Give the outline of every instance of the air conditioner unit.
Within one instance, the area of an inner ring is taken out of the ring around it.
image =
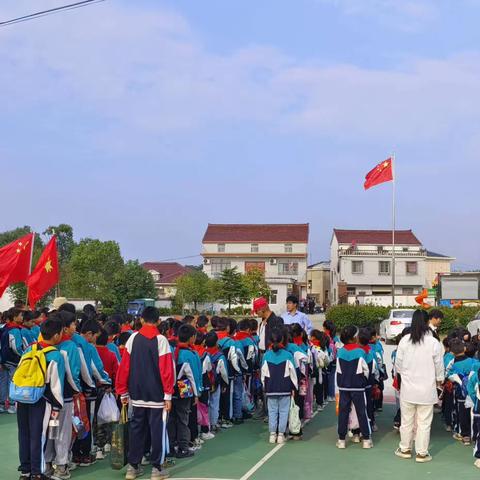
[[[210,265],[210,259],[206,258],[205,258],[203,263],[206,265]]]
[[[270,265],[277,265],[277,259],[273,258],[271,258],[270,261]]]

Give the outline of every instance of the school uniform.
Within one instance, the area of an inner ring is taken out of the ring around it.
[[[121,359],[121,354],[119,348],[113,341],[109,341],[106,346],[112,353],[114,353],[117,359],[118,363],[120,363]]]
[[[444,421],[446,426],[453,428],[453,411],[454,407],[453,390],[453,385],[451,381],[447,380],[444,385],[442,401],[442,413]],[[452,352],[445,353],[443,358],[445,370],[447,373],[450,369],[450,368],[454,361],[455,357]]]
[[[33,404],[28,404],[17,402],[17,417],[20,465],[18,470],[24,475],[42,475],[45,471],[45,461],[43,453],[47,436],[47,431],[52,409],[58,411],[63,408],[63,385],[65,373],[65,366],[63,358],[59,351],[55,349],[46,353],[47,368],[45,378],[46,388],[42,399]],[[41,349],[50,346],[42,342],[38,342]]]
[[[478,371],[474,371],[470,376],[467,387],[468,395],[473,404],[472,411],[471,434],[473,449],[473,454],[475,459],[480,459],[480,391],[479,387],[480,381]]]
[[[164,407],[166,400],[171,400],[174,388],[175,376],[173,359],[169,344],[166,338],[159,333],[155,325],[145,323],[139,331],[131,335],[127,342],[117,375],[116,392],[123,397],[129,397],[133,408],[133,414],[130,421],[128,462],[135,467],[141,463],[148,429],[151,434],[151,462],[155,467],[160,469],[165,457],[167,444],[166,433],[166,413]]]
[[[380,390],[380,394],[379,398],[373,401],[375,411],[383,409],[383,400],[384,382],[388,377],[384,361],[384,350],[382,345],[380,341],[375,341],[375,342],[368,344],[374,356],[377,366],[379,374],[375,380],[375,382]]]
[[[16,323],[12,322],[8,322],[3,328],[1,332],[1,341],[0,345],[1,361],[3,368],[0,377],[0,408],[5,409],[9,399],[8,394],[9,390],[9,386],[21,357],[24,352],[24,347],[22,335],[22,327]]]
[[[313,393],[316,402],[319,407],[323,406],[323,404],[327,396],[326,385],[327,387],[326,374],[327,368],[330,362],[328,352],[322,349],[316,340],[312,340],[311,350],[313,357],[313,371],[312,375],[313,385]]]
[[[212,366],[212,370],[213,376],[209,401],[209,418],[211,427],[216,427],[218,423],[220,411],[220,397],[222,389],[226,387],[229,383],[228,368],[227,361],[222,351],[217,347],[206,348],[208,356],[209,355]]]
[[[367,411],[367,403],[365,391],[368,384],[370,373],[366,358],[366,353],[364,348],[357,344],[347,344],[337,352],[336,382],[339,392],[339,403],[338,434],[340,440],[345,440],[348,429],[348,422],[352,404],[354,405],[363,439],[366,440],[370,439],[371,431]]]

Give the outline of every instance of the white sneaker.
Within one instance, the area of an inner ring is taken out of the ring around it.
[[[203,439],[199,437],[197,437],[197,439],[195,441],[196,444],[201,446],[201,445],[205,443]]]
[[[105,444],[103,451],[104,449],[104,453],[110,453],[111,451],[111,444],[107,444],[109,443]]]
[[[7,411],[7,410],[4,405],[0,405],[0,414],[2,413],[6,413]]]
[[[270,433],[269,442],[271,444],[275,444],[277,440],[277,436],[276,433]]]
[[[278,444],[282,444],[286,443],[286,439],[284,434],[283,433],[279,433],[277,438],[277,442]]]
[[[7,409],[7,413],[10,414],[16,414],[16,408],[15,406],[11,406]]]
[[[358,444],[360,443],[360,436],[358,434],[354,434],[356,435],[353,435],[352,440],[353,443]]]
[[[329,397],[331,396],[327,397],[327,402],[331,403],[336,401],[336,398],[334,397]]]
[[[367,439],[369,440],[363,440],[362,447],[364,449],[369,449],[373,448],[373,443],[371,439]]]
[[[204,432],[206,433],[202,433],[201,436],[202,440],[207,441],[205,440],[210,440],[216,437],[215,436],[212,432]]]
[[[344,440],[340,440],[339,438],[336,443],[336,447],[339,449],[345,449],[346,447],[346,441]]]
[[[428,453],[425,455],[421,455],[417,453],[416,458],[416,462],[419,463],[426,463],[432,461],[432,458],[430,454]]]
[[[128,464],[126,473],[125,478],[125,480],[134,480],[138,477],[142,476],[144,472],[142,468],[140,467],[136,469],[132,466],[133,465]]]
[[[480,469],[480,459],[476,459],[474,463],[474,466]]]
[[[96,460],[103,460],[105,458],[104,453],[102,450],[103,449],[98,449],[96,453]]]
[[[399,448],[397,448],[396,452],[395,450],[395,455],[400,458],[405,459],[411,459],[412,457],[412,451],[410,450],[403,451]]]

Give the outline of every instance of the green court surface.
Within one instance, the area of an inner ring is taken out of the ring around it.
[[[393,407],[388,406],[378,419],[379,431],[374,434],[374,449],[363,451],[359,445],[349,444],[346,450],[339,450],[335,448],[336,432],[336,418],[332,404],[324,412],[320,412],[304,429],[304,440],[280,446],[267,444],[267,427],[263,422],[250,420],[243,425],[218,434],[216,438],[206,443],[201,451],[193,458],[179,461],[170,471],[172,479],[270,480],[276,478],[302,480],[322,477],[332,479],[358,478],[379,479],[424,479],[428,477],[440,479],[459,478],[466,480],[479,478],[480,472],[473,465],[472,448],[464,446],[452,439],[450,434],[444,431],[439,414],[435,416],[435,421],[432,435],[431,450],[434,460],[427,464],[417,464],[412,460],[400,460],[393,454],[400,436],[392,430]],[[0,451],[1,479],[9,480],[17,478],[17,461],[16,421],[14,416],[4,414],[0,416]],[[125,471],[112,471],[106,459],[87,469],[76,468],[71,477],[84,480],[103,479],[107,480],[122,479]],[[148,470],[143,478],[149,478]]]

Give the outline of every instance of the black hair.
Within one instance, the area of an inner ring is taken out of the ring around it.
[[[106,314],[104,313],[98,313],[95,318],[99,322],[103,325],[107,322],[108,318]]]
[[[7,318],[11,320],[12,320],[19,315],[22,315],[22,319],[23,319],[25,312],[25,311],[19,308],[15,307],[13,307],[7,311]]]
[[[358,332],[357,326],[349,325],[342,329],[341,336],[340,334],[340,339],[343,344],[347,344],[351,342],[357,334]]]
[[[39,310],[36,310],[32,312],[33,318],[33,319],[37,320],[42,314]]]
[[[209,331],[205,336],[205,343],[206,347],[211,348],[216,346],[218,341],[218,337],[215,331]]]
[[[428,316],[425,310],[416,309],[412,317],[411,332],[410,336],[412,344],[422,343],[425,335],[429,330],[428,321]]]
[[[188,342],[191,338],[195,336],[197,332],[195,328],[192,325],[188,324],[182,324],[178,330],[178,341],[183,343]]]
[[[120,325],[119,323],[112,319],[105,323],[104,328],[107,333],[109,336],[113,335],[117,335],[119,334],[121,330]]]
[[[250,324],[250,329],[252,332],[256,332],[258,329],[258,320],[254,318],[252,318],[249,320]]]
[[[25,302],[22,300],[20,299],[16,299],[14,303],[14,308],[21,309],[23,309],[25,306]]]
[[[229,326],[229,322],[227,318],[223,317],[218,317],[216,324],[217,325],[215,329],[216,330],[218,331],[222,331],[226,330]],[[213,327],[213,322],[212,325]]]
[[[218,321],[220,317],[216,316],[212,316],[211,320],[210,321],[211,325],[213,329],[217,329],[218,327]]]
[[[201,332],[197,331],[196,334],[195,341],[195,345],[200,345],[204,342],[205,336],[205,334]]]
[[[173,329],[174,336],[178,336],[178,332],[180,327],[185,324],[178,320],[174,320],[174,322],[172,326],[172,331]]]
[[[325,349],[328,345],[329,343],[329,339],[327,335],[324,332],[317,329],[315,329],[310,332],[310,336],[314,338],[320,342],[320,345],[321,349]]]
[[[39,310],[41,314],[48,315],[49,311],[49,308],[47,307],[42,307],[44,308],[40,308]]]
[[[69,328],[72,323],[76,323],[76,315],[68,311],[62,311],[57,313],[57,315],[62,322],[64,328]]]
[[[183,318],[182,322],[186,324],[192,324],[195,318],[195,317],[191,315],[187,315]]]
[[[465,346],[463,342],[458,338],[457,338],[450,340],[450,351],[455,355],[460,355],[464,353],[465,351]]]
[[[145,322],[145,323],[154,324],[158,322],[159,318],[159,311],[156,307],[148,306],[143,310],[143,312],[141,316]]]
[[[283,330],[279,328],[274,328],[271,332],[271,347],[274,352],[276,352],[280,350],[284,345],[285,341],[285,330]]]
[[[323,324],[323,328],[329,331],[331,335],[332,338],[335,337],[336,333],[336,328],[335,324],[331,321],[329,320],[325,320]]]
[[[110,322],[114,322],[118,324],[123,324],[124,322],[124,316],[121,314],[118,313],[111,315],[108,320]]]
[[[198,327],[202,328],[207,326],[209,322],[208,317],[204,315],[200,315],[197,319],[196,323],[197,327]]]
[[[87,319],[89,320],[84,320],[81,325],[81,330],[80,330],[82,334],[85,334],[89,332],[96,334],[99,332],[101,327],[99,323],[94,319]]]
[[[96,340],[96,344],[102,346],[106,346],[108,342],[108,334],[105,329],[101,328],[100,333]]]
[[[472,358],[475,356],[477,349],[475,344],[471,342],[470,342],[465,345],[465,355],[470,358]]]
[[[296,305],[298,305],[299,301],[297,296],[293,295],[288,295],[286,299],[286,303],[290,302]]]
[[[119,347],[120,345],[124,346],[127,342],[129,338],[132,334],[131,332],[123,332],[119,335],[118,339],[118,343]]]
[[[160,334],[166,336],[168,335],[168,331],[170,328],[169,322],[167,321],[161,321],[157,327]]]
[[[248,318],[244,319],[241,319],[243,320],[239,321],[237,326],[239,331],[246,331],[250,330],[251,326],[250,319],[246,319]]]
[[[96,311],[95,307],[91,304],[87,304],[85,305],[84,306],[82,310],[83,312],[84,313],[88,315],[89,314],[95,314],[96,312]]]
[[[372,333],[370,328],[368,327],[363,327],[359,329],[358,336],[359,343],[364,346],[369,344],[372,337]]]
[[[42,336],[44,340],[50,340],[56,335],[61,333],[63,328],[63,324],[59,321],[54,319],[48,319],[41,324],[40,331]]]
[[[294,323],[293,325],[292,323],[291,329],[292,335],[295,337],[302,336],[302,334],[304,331],[300,324],[296,323]]]
[[[428,314],[429,319],[437,318],[442,319],[444,318],[444,313],[440,310],[436,309],[432,309],[431,311],[430,309],[429,316]]]
[[[33,313],[31,311],[27,310],[28,311],[24,311],[23,316],[23,321],[32,321],[34,318]]]
[[[74,314],[76,314],[76,310],[75,306],[71,303],[63,303],[58,309],[59,312],[65,311],[70,312]]]
[[[232,318],[228,318],[228,325],[229,335],[232,335],[236,332],[237,328],[237,321]]]
[[[444,347],[446,350],[450,350],[450,339],[448,337],[444,337],[446,338],[443,338],[442,343]]]

